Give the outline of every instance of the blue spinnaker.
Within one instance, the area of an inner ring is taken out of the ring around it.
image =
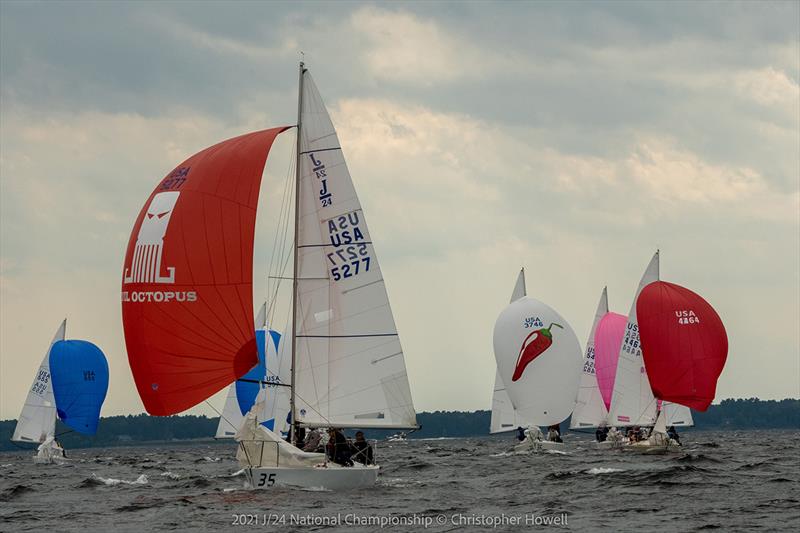
[[[96,434],[101,407],[107,394],[109,378],[108,364],[102,351],[91,342],[79,340],[65,340],[56,342],[51,348],[49,360],[52,384],[58,417],[68,426],[78,432],[86,434]]]

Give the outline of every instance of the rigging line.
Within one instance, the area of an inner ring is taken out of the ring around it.
[[[230,426],[238,430],[234,424],[224,416],[225,415],[218,410],[207,400],[205,400],[205,403],[210,407],[219,415],[221,419],[225,420]]]
[[[288,218],[287,214],[288,208],[288,193],[293,175],[294,158],[290,158],[284,183],[284,189],[281,198],[281,206],[273,240],[273,246],[268,270],[268,274],[272,273],[272,269],[276,262],[276,256],[278,266],[282,261],[282,254],[283,242],[286,238],[281,236],[282,230],[284,235],[288,224]],[[267,281],[267,292],[266,297],[268,298],[271,293],[269,279]],[[281,241],[281,247],[278,246],[279,240]]]
[[[299,338],[329,338],[327,339],[336,338],[353,338],[376,337],[395,337],[399,335],[398,333],[381,333],[379,334],[368,334],[346,335],[295,335]]]
[[[294,181],[295,177],[295,161],[293,157],[290,163],[290,167],[285,186],[284,202],[286,207],[283,213],[282,229],[280,242],[276,241],[278,255],[278,259],[274,273],[282,275],[285,271],[286,265],[284,258],[290,255],[288,250],[286,250],[286,244],[289,231],[289,227],[292,216],[293,202],[291,202]],[[269,314],[270,320],[274,320],[275,307],[277,303],[277,295],[280,289],[281,284],[279,280],[268,297],[270,298],[269,305]]]
[[[72,430],[70,430],[63,432],[54,435],[54,438],[60,437],[60,436],[68,434],[74,432],[74,430],[70,429]]]

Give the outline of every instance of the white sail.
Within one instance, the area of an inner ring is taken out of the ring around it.
[[[579,342],[573,330],[563,317],[547,305],[526,295],[512,303],[501,312],[494,327],[493,343],[498,370],[517,414],[533,425],[547,426],[561,422],[571,414],[574,408],[582,362]]]
[[[403,353],[374,246],[333,125],[311,76],[303,70],[301,117],[299,137],[299,191],[298,195],[296,324],[295,412],[298,421],[307,426],[328,426],[374,428],[416,428],[416,421]]]
[[[678,404],[670,402],[662,402],[661,408],[665,415],[666,421],[666,425],[671,426],[694,426],[691,411],[688,407]]]
[[[640,282],[633,299],[624,337],[621,345],[610,408],[609,423],[618,426],[653,425],[656,417],[657,403],[652,393],[644,365],[640,341],[636,311],[636,300],[645,286],[659,280],[659,252],[655,252]]]
[[[49,357],[53,344],[65,339],[66,318],[55,333],[39,368],[27,397],[12,437],[12,441],[25,442],[34,442],[41,443],[54,436],[56,419],[56,408],[51,379],[49,363]]]
[[[215,437],[217,439],[230,438],[234,438],[237,431],[244,421],[244,417],[241,412],[238,401],[236,391],[236,383],[234,382],[229,387],[222,413],[221,414]]]
[[[595,317],[591,328],[585,351],[583,369],[581,376],[576,406],[571,418],[570,429],[598,427],[606,423],[608,419],[608,413],[599,388],[595,371],[595,356],[594,341],[596,329],[603,316],[609,312],[607,296],[607,288],[604,288],[597,306]]]
[[[280,350],[276,332],[271,331],[266,325],[266,303],[264,303],[257,314],[255,320],[255,327],[257,331],[263,331],[265,347],[265,362],[266,370],[265,375],[258,378],[263,382],[254,402],[253,409],[258,404],[259,410],[256,414],[257,418],[262,421],[274,420],[273,430],[278,433],[288,431],[288,425],[286,421],[289,410],[289,388],[278,384],[288,385],[290,381],[290,362],[287,354]],[[237,394],[237,382],[230,385],[215,437],[216,439],[233,438],[237,431],[243,424],[247,412],[243,413]]]
[[[519,427],[527,427],[529,424],[520,417],[515,410],[502,379],[498,368],[496,372],[496,377],[493,391],[490,430],[490,434],[500,433],[513,430]],[[521,269],[513,290],[510,302],[513,302],[525,296],[526,292],[524,269]]]

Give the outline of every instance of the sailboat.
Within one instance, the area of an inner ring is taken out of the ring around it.
[[[299,451],[294,426],[339,428],[414,429],[417,425],[403,354],[374,245],[335,130],[309,71],[300,63],[296,157],[292,293],[292,325],[289,342],[281,342],[279,350],[291,350],[280,357],[290,360],[290,444],[261,424],[259,403],[248,413],[235,438],[239,441],[238,457],[253,488],[268,488],[284,486],[354,488],[375,483],[379,466],[341,467],[320,454]],[[129,360],[138,391],[148,413],[165,416],[188,409],[239,379],[258,363],[252,297],[254,229],[262,171],[274,139],[290,127],[280,127],[235,137],[201,151],[180,164],[158,184],[140,212],[132,232],[123,268],[122,293],[123,320]]]
[[[233,438],[243,423],[246,414],[258,403],[264,407],[257,417],[266,428],[283,435],[288,433],[289,425],[288,418],[290,401],[288,391],[290,376],[289,362],[280,356],[284,354],[278,350],[282,336],[278,332],[268,328],[266,324],[266,303],[263,303],[255,320],[256,339],[258,348],[259,363],[245,375],[230,385],[215,437],[217,439]]]
[[[545,441],[538,426],[551,426],[559,424],[571,414],[574,408],[582,362],[579,342],[573,330],[563,317],[547,305],[522,293],[522,296],[512,301],[500,314],[494,326],[493,344],[499,376],[516,414],[528,427],[526,440],[516,447],[518,451],[529,450],[536,451],[558,447],[559,443]],[[521,279],[524,292],[524,273],[520,272],[517,284]]]
[[[490,434],[498,434],[516,430],[519,428],[526,428],[531,425],[520,416],[514,407],[501,377],[499,367],[496,370],[496,375],[492,399],[492,407],[490,423]],[[526,295],[524,268],[521,269],[514,287],[510,301],[512,303]]]
[[[570,429],[581,429],[596,428],[607,424],[608,410],[601,393],[596,375],[597,367],[595,340],[596,331],[601,320],[609,313],[607,287],[605,287],[602,292],[598,303],[589,336],[587,340],[576,404],[571,418]]]
[[[609,423],[617,427],[648,426],[655,426],[658,413],[663,412],[665,425],[678,426],[692,426],[693,422],[689,408],[677,403],[664,401],[655,397],[649,381],[648,371],[642,356],[642,343],[640,339],[640,330],[637,318],[637,303],[643,290],[651,284],[659,281],[659,252],[657,251],[648,265],[641,279],[633,300],[619,351],[609,413]]]
[[[66,461],[64,450],[55,438],[56,417],[72,430],[89,435],[96,434],[101,408],[107,394],[109,374],[106,358],[100,349],[90,342],[81,340],[65,340],[66,318],[58,328],[41,363],[25,401],[11,440],[26,443],[38,443],[37,454],[32,458],[36,464],[62,463]]]

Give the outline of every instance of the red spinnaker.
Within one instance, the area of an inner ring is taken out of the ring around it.
[[[141,398],[147,411],[154,415],[169,415],[183,411],[206,399],[246,373],[258,360],[253,323],[252,274],[256,211],[263,168],[275,137],[288,128],[282,127],[247,134],[219,143],[190,157],[164,178],[150,196],[138,216],[129,240],[123,269],[122,296],[123,323],[129,362]]]
[[[671,283],[659,281],[647,285],[641,292],[636,304],[636,309],[645,367],[655,397],[702,411],[706,410],[715,397],[716,384],[727,358],[728,342],[725,329],[719,316],[709,303],[691,290]]]

